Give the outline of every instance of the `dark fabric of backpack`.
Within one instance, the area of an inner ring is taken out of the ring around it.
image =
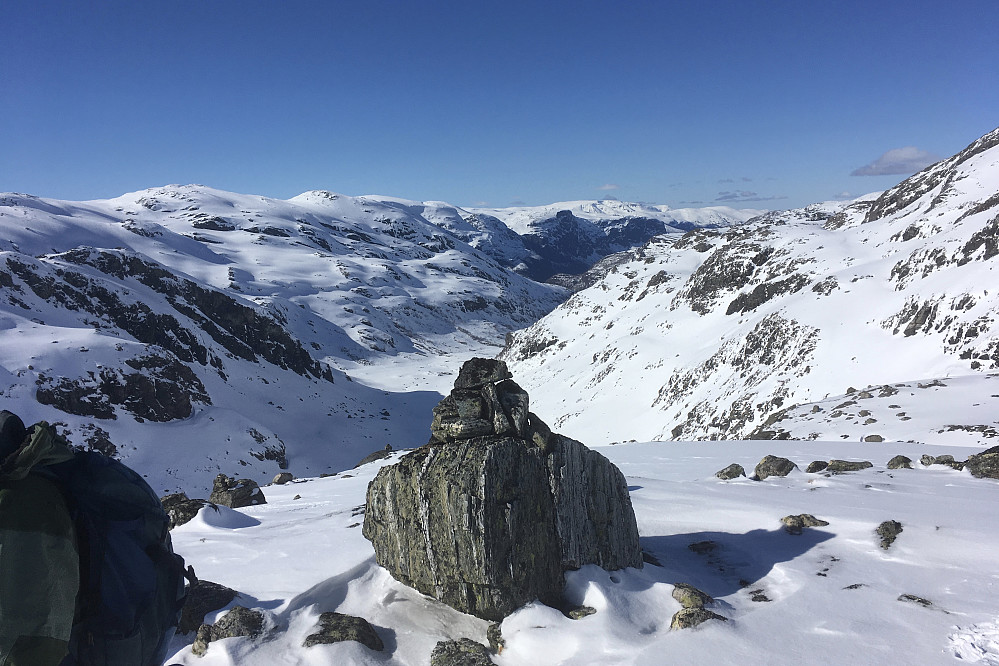
[[[16,415],[6,410],[0,411],[0,464],[23,443],[28,433],[21,419]]]
[[[69,666],[162,666],[170,641],[176,630],[186,595],[183,558],[173,552],[169,531],[169,519],[153,490],[138,474],[119,461],[91,451],[77,452],[72,460],[42,468],[37,472],[56,481],[63,489],[77,528],[81,577],[76,617],[70,641],[70,656],[63,664]]]

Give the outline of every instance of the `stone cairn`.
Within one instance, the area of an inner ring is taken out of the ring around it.
[[[643,566],[638,530],[625,479],[620,470],[600,454],[571,439],[555,434],[528,408],[528,394],[514,382],[505,362],[478,358],[464,363],[451,393],[434,408],[431,441],[381,470],[368,487],[363,534],[374,546],[377,562],[398,580],[457,609],[485,619],[499,620],[524,604],[536,599],[560,607],[565,572],[592,563],[609,570]]]

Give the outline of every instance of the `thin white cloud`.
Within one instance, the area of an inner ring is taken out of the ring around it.
[[[612,184],[608,183],[601,186],[596,189],[603,191],[610,191],[619,190],[620,186],[616,184]]]
[[[928,152],[915,147],[910,146],[890,150],[871,163],[852,171],[851,176],[906,175],[912,174],[940,160],[940,158]]]

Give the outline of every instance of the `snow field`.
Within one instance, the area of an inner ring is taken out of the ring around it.
[[[960,459],[982,448],[895,443],[819,442],[725,442],[632,443],[598,447],[627,477],[645,551],[663,565],[609,572],[591,565],[566,575],[566,599],[598,610],[595,614],[574,621],[539,603],[529,604],[505,619],[501,627],[508,647],[493,660],[501,666],[705,663],[823,664],[852,662],[870,664],[998,663],[999,576],[996,572],[996,482],[941,466],[921,467],[918,456],[949,453]],[[457,612],[398,583],[374,563],[372,547],[359,533],[366,486],[381,465],[392,462],[399,454],[338,476],[264,487],[269,504],[216,514],[205,508],[196,520],[174,530],[174,544],[203,578],[231,586],[244,594],[233,603],[263,609],[275,630],[262,640],[228,639],[212,644],[205,659],[194,657],[179,636],[170,664],[215,666],[281,664],[377,664],[425,666],[436,641],[466,637],[485,643],[486,622]],[[320,612],[333,610],[369,619],[387,646],[381,654],[354,643],[301,648]],[[681,606],[671,596],[674,583],[694,584],[717,600],[709,608],[729,621],[711,621],[692,630],[670,631],[670,618]],[[800,467],[785,478],[718,480],[713,473],[736,461],[749,472],[766,453],[788,457]],[[871,460],[874,468],[840,475],[808,474],[802,471],[812,460]],[[795,536],[782,530],[780,517],[807,512],[830,523]],[[874,528],[889,518],[903,523],[903,531],[888,551],[881,548]],[[884,463],[898,453],[916,460],[913,470],[887,470]],[[898,600],[908,594],[932,604]]]

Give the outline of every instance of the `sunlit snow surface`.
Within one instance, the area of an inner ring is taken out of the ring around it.
[[[627,475],[644,549],[664,565],[608,573],[592,565],[566,575],[568,600],[595,608],[598,613],[576,621],[538,603],[523,608],[502,622],[507,647],[494,661],[500,665],[716,663],[820,664],[833,663],[894,664],[999,663],[999,578],[995,504],[999,483],[942,466],[922,467],[919,456],[949,454],[961,459],[982,448],[893,443],[785,442],[636,443],[599,447]],[[265,611],[271,631],[262,639],[230,638],[212,643],[204,659],[190,654],[191,635],[175,639],[176,654],[166,663],[187,665],[354,664],[426,665],[437,640],[469,637],[484,643],[487,622],[456,612],[397,582],[375,564],[372,546],[361,536],[365,487],[382,462],[337,476],[266,487],[267,505],[216,514],[208,507],[194,521],[173,531],[174,544],[201,576],[241,591],[235,603]],[[301,648],[321,612],[326,610],[362,616],[371,622],[387,647],[380,654],[356,643]],[[680,607],[670,594],[676,582],[693,584],[717,599],[711,609],[730,621],[713,621],[691,630],[670,631],[670,618]],[[718,481],[713,473],[734,462],[750,472],[766,453],[788,457],[800,467],[784,479]],[[872,461],[873,469],[838,475],[804,473],[809,461],[835,458]],[[793,537],[782,530],[780,517],[807,512],[830,523]],[[888,519],[900,521],[904,530],[888,551],[881,548],[874,529]],[[914,469],[886,470],[886,462],[897,453],[915,459]],[[699,554],[687,546],[712,541],[714,548]],[[932,606],[898,600],[903,594],[926,599]]]

